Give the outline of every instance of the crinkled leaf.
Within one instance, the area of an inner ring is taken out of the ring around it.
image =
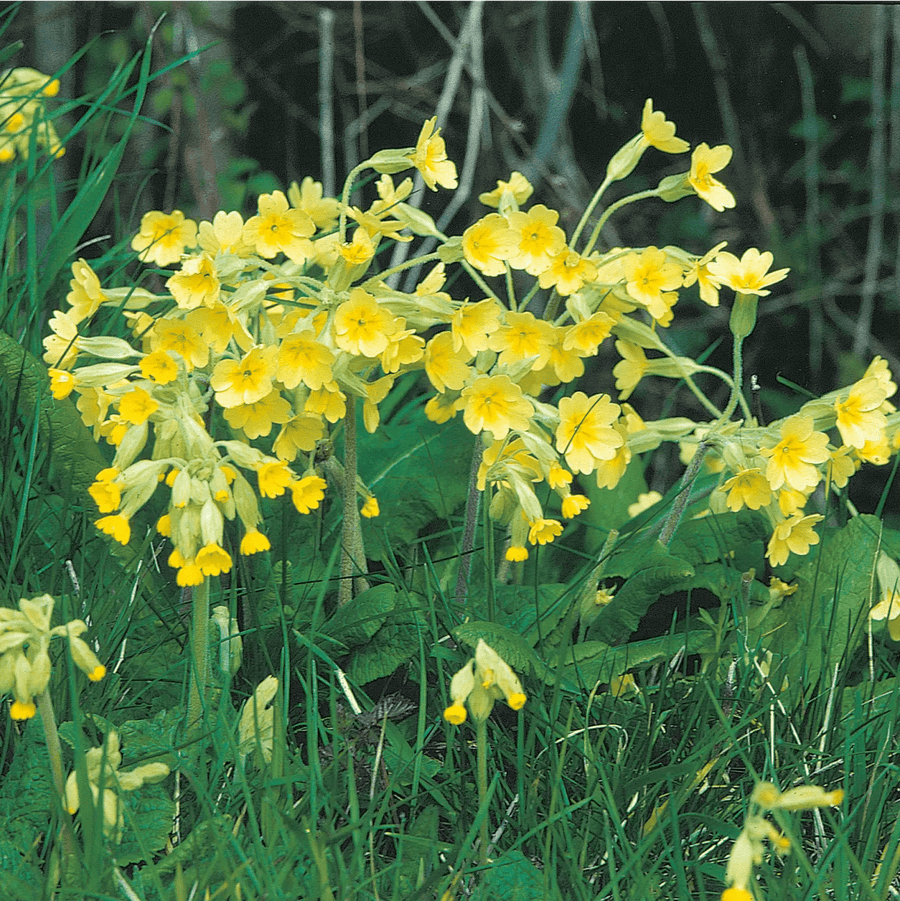
[[[367,555],[371,559],[384,559],[406,547],[417,538],[423,528],[436,520],[445,521],[465,502],[474,438],[460,421],[454,420],[441,425],[431,422],[419,411],[411,422],[392,421],[389,429],[381,428],[373,436],[360,429],[358,443],[359,469],[361,478],[379,500],[380,516],[362,522]]]
[[[346,668],[348,676],[358,684],[364,684],[391,674],[417,652],[422,634],[426,627],[418,613],[408,602],[398,603],[370,641],[353,650]]]
[[[622,644],[634,631],[643,616],[660,595],[670,593],[680,587],[694,575],[694,569],[685,561],[673,555],[658,540],[649,545],[645,542],[631,543],[626,553],[613,555],[603,576],[625,576],[625,582],[614,594],[611,602],[601,608],[591,627],[591,636],[612,645]]]
[[[519,675],[526,675],[536,670],[538,663],[536,656],[527,640],[519,633],[499,624],[483,621],[471,621],[458,626],[452,632],[454,638],[473,650],[480,639],[484,641],[503,658],[506,663]]]
[[[393,585],[386,583],[372,587],[358,595],[334,614],[323,627],[322,631],[349,648],[360,646],[372,639],[385,622],[387,616],[395,607],[397,600],[397,592]]]
[[[832,672],[835,665],[845,661],[854,652],[865,632],[868,612],[879,590],[874,571],[881,524],[876,516],[865,515],[852,518],[842,529],[825,536],[818,552],[796,571],[798,591],[788,597],[762,621],[759,634],[750,638],[773,652],[771,678],[776,685],[784,675],[789,680],[785,695],[793,702],[799,701],[804,687],[814,689],[819,680]]]
[[[591,688],[599,683],[606,683],[632,669],[670,660],[682,650],[688,654],[697,653],[709,638],[709,632],[697,628],[684,634],[671,634],[614,647],[599,641],[582,642],[567,651],[563,663],[562,675],[566,681]],[[544,677],[547,682],[555,680],[555,672],[548,667]]]
[[[4,836],[23,852],[27,852],[33,845],[35,837],[46,830],[53,817],[52,811],[50,766],[43,728],[40,717],[28,721],[21,739],[17,744],[11,765],[3,777],[3,790],[0,794],[0,827]]]
[[[771,530],[765,518],[760,514],[749,511],[741,511],[707,515],[681,522],[669,547],[669,552],[696,567],[700,565],[731,561],[736,571],[740,571],[759,566],[762,559],[763,542],[768,540]]]
[[[520,851],[511,850],[496,858],[482,874],[482,878],[472,897],[474,901],[495,901],[499,899],[506,901],[545,901],[543,873]]]
[[[125,821],[126,827],[121,842],[115,848],[116,863],[121,866],[144,861],[151,858],[159,851],[165,847],[173,827],[173,819],[176,809],[166,783],[151,785],[145,785],[132,792],[123,793],[122,797],[125,805]]]
[[[578,519],[588,527],[586,541],[590,550],[597,553],[601,550],[607,533],[612,529],[619,529],[632,518],[628,512],[628,507],[637,501],[640,495],[647,492],[648,488],[644,474],[644,462],[636,455],[628,465],[623,476],[614,490],[597,487],[595,480],[586,478],[581,488],[591,501],[591,505]]]
[[[524,637],[529,646],[535,646],[541,638],[546,638],[560,621],[577,597],[564,583],[550,583],[537,586],[519,585],[497,585],[494,589],[494,601],[497,611],[497,618],[502,620],[513,632]],[[475,604],[475,615],[486,615],[485,606]]]
[[[31,865],[23,852],[11,841],[7,839],[0,839],[0,871],[2,875],[3,897],[9,901],[31,901],[42,896],[42,887],[44,883],[44,878],[37,868]]]

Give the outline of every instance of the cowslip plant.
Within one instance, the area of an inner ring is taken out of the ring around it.
[[[752,901],[757,896],[753,875],[754,867],[762,863],[765,856],[765,842],[769,842],[778,855],[783,856],[791,850],[791,841],[765,816],[770,811],[798,811],[839,805],[843,801],[844,792],[840,789],[828,791],[813,785],[799,785],[782,792],[769,782],[759,782],[751,794],[748,812],[742,829],[731,850],[726,870],[726,881],[730,884],[721,894],[721,901]]]
[[[8,163],[17,158],[28,159],[33,147],[40,153],[46,153],[58,159],[65,153],[52,122],[48,119],[45,108],[46,100],[57,96],[60,86],[59,81],[32,68],[20,67],[0,73],[0,163]]]
[[[698,198],[720,212],[736,201],[717,176],[731,159],[730,147],[695,146],[682,172],[598,210],[606,189],[629,176],[649,149],[676,156],[691,150],[671,122],[647,100],[638,132],[616,155],[576,227],[567,235],[557,211],[530,200],[534,187],[518,172],[479,197],[486,213],[448,236],[414,203],[412,178],[394,178],[415,169],[430,190],[457,188],[456,170],[433,118],[425,123],[414,146],[379,151],[348,174],[340,197],[328,197],[311,177],[259,197],[254,216],[224,210],[198,223],[179,210],[146,212],[131,245],[141,263],[154,268],[166,290],[104,286],[86,259],[75,262],[66,307],[54,313],[44,345],[53,394],[60,401],[73,394],[84,422],[115,451],[89,490],[98,508],[97,528],[124,545],[131,540],[134,520],[152,499],[165,495],[155,531],[172,542],[167,559],[179,586],[191,591],[193,667],[186,723],[198,737],[208,678],[209,581],[230,573],[236,556],[263,553],[271,548],[260,502],[288,495],[299,516],[318,509],[328,493],[337,492],[343,512],[338,606],[369,585],[360,518],[379,515],[378,497],[357,475],[357,417],[370,434],[382,428],[380,411],[402,375],[422,373],[428,388],[423,411],[438,426],[458,416],[474,438],[473,475],[459,560],[470,558],[479,503],[506,535],[500,575],[528,560],[533,550],[553,543],[591,504],[584,480],[593,479],[599,492],[616,490],[632,459],[670,441],[694,446],[694,455],[659,536],[663,549],[673,540],[701,472],[719,471],[719,483],[708,499],[710,512],[759,510],[768,522],[767,560],[777,568],[820,542],[818,488],[841,493],[862,463],[884,464],[897,449],[900,417],[891,402],[897,388],[886,362],[876,357],[858,382],[806,402],[795,414],[765,425],[754,418],[744,395],[743,344],[753,333],[759,305],[788,274],[769,252],[750,247],[738,256],[722,243],[696,251],[673,246],[603,247],[603,227],[613,214],[636,201]],[[665,337],[685,289],[713,308],[731,299],[732,368],[728,373],[672,351]],[[649,376],[675,379],[690,391],[695,417],[643,418],[635,390]],[[609,373],[616,390],[592,391],[579,381],[602,344],[610,342],[620,357]],[[438,244],[435,251],[405,254],[385,269],[386,252],[419,237]],[[131,328],[129,338],[94,333],[118,311]],[[728,400],[720,407],[701,388],[710,379],[727,387]],[[406,291],[396,286],[402,273],[415,274]],[[467,601],[463,577],[458,598]]]

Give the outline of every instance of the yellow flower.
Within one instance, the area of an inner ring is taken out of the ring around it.
[[[300,513],[307,514],[312,510],[317,508],[324,497],[324,493],[327,486],[325,480],[317,476],[307,476],[290,484],[293,503]]]
[[[521,206],[533,193],[533,187],[521,172],[513,171],[508,182],[498,180],[497,186],[493,191],[480,194],[479,201],[487,206],[495,208],[499,208],[504,195],[511,197],[517,206]]]
[[[588,396],[582,392],[577,392],[570,397],[563,397],[559,403],[560,421],[555,434],[557,450],[564,455],[568,466],[575,472],[587,474],[593,472],[599,460],[611,460],[624,442],[622,435],[615,429],[611,427],[618,417],[621,409],[617,404],[612,403],[608,394]]]
[[[210,307],[218,300],[220,284],[213,262],[209,255],[205,254],[184,260],[181,270],[173,275],[166,281],[166,285],[179,307],[188,310],[204,305]]]
[[[785,278],[790,270],[787,268],[768,272],[775,258],[770,251],[760,253],[756,248],[749,248],[740,259],[728,252],[720,252],[708,266],[709,275],[721,284],[730,288],[737,293],[764,296],[768,296],[771,292],[765,289]]]
[[[562,525],[558,521],[540,518],[529,523],[529,542],[534,545],[552,543],[562,532]]]
[[[96,481],[90,485],[88,490],[97,505],[98,509],[101,513],[111,513],[117,509],[121,501],[121,489],[119,484],[113,480],[118,474],[118,470],[110,468],[99,472]],[[104,474],[111,474],[111,477],[104,477]]]
[[[291,418],[292,412],[290,403],[279,394],[278,390],[273,390],[263,398],[253,403],[243,404],[225,409],[224,414],[226,420],[233,429],[241,429],[250,440],[269,435],[273,424],[284,424]]]
[[[152,338],[153,350],[161,350],[177,354],[184,360],[186,367],[189,371],[196,367],[205,367],[209,354],[209,348],[203,341],[199,333],[189,324],[175,320],[164,319],[154,322],[151,334]]]
[[[575,351],[579,356],[587,357],[596,355],[599,346],[610,334],[615,321],[612,317],[602,311],[598,311],[585,320],[578,322],[567,328],[563,342],[563,349]]]
[[[201,250],[213,255],[220,253],[245,257],[251,254],[253,248],[243,241],[243,231],[244,223],[241,214],[235,211],[230,212],[220,211],[215,214],[212,222],[201,221],[198,228],[198,245]]]
[[[259,487],[260,495],[269,498],[274,498],[282,495],[285,491],[296,479],[285,461],[266,459],[257,466],[256,470]]]
[[[529,429],[533,406],[518,386],[507,375],[485,376],[479,377],[462,391],[455,408],[464,410],[464,423],[472,433],[477,435],[484,431],[489,431],[495,440],[504,440],[510,431],[525,431]]]
[[[703,302],[712,307],[719,307],[719,293],[720,285],[709,269],[710,264],[726,245],[728,242],[721,242],[702,257],[691,261],[684,275],[683,287],[690,287],[696,282],[698,286],[700,297]]]
[[[335,361],[335,356],[331,350],[319,341],[312,329],[288,335],[279,346],[276,364],[277,368],[276,376],[285,388],[293,389],[301,382],[314,391],[333,380],[332,367]]]
[[[538,319],[531,312],[508,312],[503,319],[502,326],[491,334],[488,343],[490,349],[500,352],[498,363],[503,366],[533,358],[533,368],[538,370],[543,368],[547,363],[553,343],[553,326],[548,322]]]
[[[453,336],[449,331],[437,333],[426,345],[425,354],[425,367],[426,373],[433,386],[442,393],[447,390],[458,391],[463,388],[472,371],[467,364],[471,357],[468,353],[455,351],[453,347]]]
[[[230,571],[232,567],[232,560],[229,554],[215,542],[211,542],[200,549],[196,555],[195,564],[205,576],[216,576]]]
[[[181,211],[175,210],[169,215],[155,210],[147,213],[142,217],[139,233],[132,239],[131,246],[133,250],[137,251],[142,262],[151,262],[161,266],[168,266],[179,261],[186,247],[196,245],[197,227],[193,220],[186,219]]]
[[[287,196],[292,206],[300,210],[310,217],[317,229],[321,231],[328,231],[337,223],[341,204],[334,198],[323,196],[323,185],[306,175],[299,186],[294,181],[288,189]]]
[[[130,536],[130,525],[128,519],[120,514],[116,514],[103,517],[95,522],[96,527],[106,534],[110,535],[114,540],[123,545],[129,544]]]
[[[597,267],[591,260],[582,256],[574,250],[564,246],[559,252],[550,258],[548,265],[539,275],[539,284],[543,289],[554,288],[559,295],[567,297],[581,289],[585,284],[594,280],[597,276]]]
[[[380,515],[380,510],[378,502],[375,497],[370,495],[365,501],[360,511],[361,515],[366,518],[374,518]]]
[[[632,394],[637,385],[648,371],[649,363],[643,350],[639,345],[623,340],[615,341],[615,348],[623,359],[614,366],[612,372],[616,379],[615,384],[619,392],[619,398],[624,401]]]
[[[759,453],[768,458],[766,477],[772,490],[778,490],[784,485],[801,492],[814,488],[822,477],[816,466],[830,459],[827,435],[814,430],[814,420],[809,416],[798,414],[784,420],[780,432],[780,440],[774,446],[761,448]]]
[[[230,360],[222,360],[217,363],[210,379],[210,384],[216,393],[216,400],[222,407],[230,408],[245,404],[254,404],[270,394],[275,370],[275,362],[276,350],[272,346],[252,348],[240,361]]]
[[[664,251],[651,246],[639,253],[633,251],[625,256],[622,265],[626,281],[626,290],[630,296],[645,306],[652,316],[662,325],[668,325],[672,318],[671,309],[677,299],[677,290],[683,283],[683,268],[677,263],[668,259]]]
[[[563,517],[567,519],[573,518],[588,508],[590,501],[585,495],[570,495],[562,499],[561,509]]]
[[[69,396],[74,389],[77,383],[77,378],[73,373],[51,367],[48,371],[50,378],[50,383],[51,393],[54,399],[58,400],[62,400]]]
[[[731,159],[733,151],[729,145],[720,145],[711,149],[706,143],[701,143],[693,150],[689,181],[697,194],[718,212],[735,207],[735,199],[725,186],[713,177],[713,173],[718,172],[727,166]]]
[[[269,194],[262,194],[258,199],[258,215],[251,218],[243,225],[242,240],[255,248],[257,253],[268,259],[275,257],[279,253],[283,253],[294,263],[301,264],[313,255],[313,245],[308,239],[316,230],[311,218],[300,210],[289,208],[288,200],[280,190]]]
[[[299,452],[311,452],[315,447],[317,442],[325,436],[325,426],[318,416],[300,414],[287,421],[283,426],[273,445],[273,449],[279,458],[289,462],[294,460]]]
[[[518,710],[523,707],[527,699],[517,676],[505,661],[480,638],[476,646],[474,659],[469,660],[451,679],[450,692],[452,703],[444,712],[445,719],[455,725],[459,725],[466,720],[466,706],[476,722],[484,721],[490,714],[496,699],[505,698],[511,709]]]
[[[178,365],[172,356],[165,350],[157,350],[143,357],[140,363],[141,374],[144,378],[164,386],[174,381],[178,373]]]
[[[43,359],[46,364],[55,368],[68,370],[73,366],[77,358],[78,352],[77,344],[78,334],[78,325],[75,319],[61,311],[55,311],[48,324],[53,334],[44,338],[42,342],[45,348]]]
[[[119,414],[123,420],[134,425],[142,425],[148,420],[150,416],[158,410],[159,404],[149,393],[140,387],[136,387],[122,396],[119,402]]]
[[[374,296],[360,288],[354,288],[348,300],[338,307],[334,317],[334,328],[335,342],[340,349],[350,354],[372,358],[379,356],[388,346],[389,336],[397,330],[397,323],[394,316],[386,309],[380,306]]]
[[[824,518],[821,514],[813,514],[805,516],[800,512],[794,514],[776,526],[768,545],[766,555],[771,565],[776,566],[784,564],[791,553],[801,556],[807,555],[810,547],[819,543],[819,537],[814,530],[815,524]]]
[[[76,321],[90,318],[108,298],[101,288],[99,279],[90,266],[84,259],[79,259],[72,267],[73,278],[70,282],[70,291],[65,298],[73,308],[68,313]]]
[[[240,553],[245,556],[270,550],[271,546],[267,537],[256,528],[250,530],[243,536],[240,546]]]
[[[651,492],[641,493],[636,501],[628,506],[627,511],[629,517],[634,518],[657,503],[662,499],[662,495],[657,491],[649,491]]]
[[[846,396],[839,395],[835,401],[836,425],[845,444],[854,448],[864,448],[867,442],[879,443],[884,436],[886,425],[884,413],[880,409],[886,398],[882,384],[874,377],[868,377],[851,386]]]
[[[448,160],[444,140],[440,136],[440,129],[435,129],[436,117],[432,117],[423,124],[414,153],[410,155],[411,162],[420,173],[423,179],[430,189],[437,190],[437,185],[450,189],[455,189],[458,183],[455,163]]]
[[[675,137],[676,127],[673,122],[666,120],[664,112],[654,111],[652,99],[647,99],[643,110],[641,127],[643,138],[646,144],[664,152],[675,154],[685,152],[689,147],[688,141]]]
[[[753,510],[757,510],[771,502],[772,498],[772,491],[768,481],[758,468],[751,468],[742,470],[722,484],[721,490],[728,493],[726,504],[730,510],[737,512],[744,507]]]
[[[474,304],[464,302],[452,316],[451,325],[454,351],[458,352],[464,347],[471,358],[481,351],[488,349],[491,334],[500,327],[502,309],[497,302],[490,298]]]
[[[487,276],[502,275],[506,270],[505,261],[515,252],[517,241],[515,234],[509,229],[507,221],[502,215],[494,213],[484,217],[465,230],[462,237],[462,249],[466,261]]]
[[[528,559],[529,554],[528,550],[524,546],[513,544],[507,549],[505,556],[508,561],[513,562],[522,562]]]
[[[513,268],[525,270],[528,274],[537,276],[549,267],[551,259],[565,248],[565,233],[556,224],[559,218],[559,213],[538,203],[526,212],[512,211],[507,218],[509,228],[515,238],[514,249],[509,258],[509,263]]]

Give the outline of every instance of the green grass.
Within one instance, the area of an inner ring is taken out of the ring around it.
[[[161,74],[143,53],[125,64],[100,96],[72,101],[66,140],[74,142],[91,123],[90,140],[74,184],[56,185],[52,166],[35,160],[8,170],[0,223],[8,244],[2,272],[0,400],[0,574],[6,605],[47,591],[58,598],[56,623],[83,617],[109,671],[102,683],[89,684],[64,653],[56,658],[50,690],[67,770],[85,775],[81,754],[114,727],[123,739],[124,769],[163,759],[173,775],[125,795],[123,841],[107,842],[98,812],[87,802],[74,820],[74,857],[66,857],[62,825],[69,820],[53,787],[42,722],[2,720],[0,878],[4,898],[280,901],[331,899],[338,901],[602,899],[719,899],[727,861],[757,782],[809,783],[846,792],[840,807],[775,816],[793,848],[783,860],[768,854],[756,870],[768,900],[897,898],[900,849],[896,723],[900,712],[897,646],[877,634],[848,639],[848,618],[827,619],[828,610],[864,610],[868,572],[838,572],[824,555],[812,557],[810,609],[826,617],[816,630],[785,617],[777,628],[798,629],[799,641],[781,647],[780,667],[768,682],[753,659],[756,649],[737,596],[708,597],[693,587],[672,601],[672,615],[644,639],[658,642],[634,668],[640,692],[616,699],[607,689],[609,668],[602,662],[581,671],[556,665],[574,642],[574,617],[555,616],[540,588],[552,583],[555,598],[581,598],[602,552],[580,533],[539,554],[515,586],[500,584],[491,528],[478,532],[469,603],[455,600],[467,462],[447,491],[449,509],[412,528],[398,516],[374,533],[380,567],[350,622],[335,610],[336,516],[296,520],[289,505],[274,502],[266,509],[275,551],[242,561],[230,578],[213,584],[213,597],[239,624],[244,654],[235,673],[215,667],[198,740],[190,739],[182,722],[189,692],[190,594],[178,589],[154,538],[138,536],[127,549],[111,546],[92,526],[96,515],[85,490],[103,459],[72,413],[50,399],[40,357],[46,317],[57,305],[84,229],[115,188],[117,170],[151,80]],[[487,788],[479,788],[475,727],[445,722],[449,681],[469,655],[465,620],[491,619],[502,628],[518,609],[535,612],[528,625],[540,633],[517,663],[529,701],[518,713],[499,703],[487,723]],[[405,483],[390,489],[391,470],[423,427],[411,385],[383,430],[401,448],[369,446],[368,463],[401,505]],[[258,748],[241,748],[240,706],[267,675],[278,676],[269,762]],[[413,461],[422,501],[439,510],[428,482],[451,478],[430,448]],[[720,620],[725,638],[710,650],[708,632],[690,605],[693,590]],[[125,231],[102,261],[108,274],[128,272]],[[485,856],[478,844],[484,822],[491,840]],[[46,243],[38,240],[37,221],[48,223]],[[626,584],[638,569],[612,575]],[[672,598],[657,584],[652,597]],[[214,661],[222,639],[213,631]]]

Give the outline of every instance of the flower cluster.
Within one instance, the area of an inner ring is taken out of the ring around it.
[[[523,707],[527,699],[518,678],[511,668],[494,649],[479,638],[474,655],[453,677],[450,685],[451,705],[445,709],[444,718],[453,725],[461,725],[467,718],[467,708],[476,722],[482,722],[488,718],[496,700],[503,698],[514,711]]]
[[[890,399],[898,388],[884,360],[876,356],[860,380],[850,386],[804,404],[798,412],[765,428],[744,427],[735,435],[720,436],[715,447],[725,465],[724,477],[713,503],[737,511],[745,507],[754,510],[763,509],[774,527],[766,554],[772,566],[785,563],[790,554],[803,555],[820,540],[814,527],[824,516],[806,511],[807,500],[822,483],[830,489],[842,489],[864,462],[883,465],[900,445],[900,417]]]
[[[170,773],[169,765],[159,762],[153,762],[135,767],[126,772],[120,771],[122,760],[118,733],[111,731],[105,737],[104,744],[100,747],[89,749],[85,754],[86,774],[94,805],[102,812],[103,833],[114,842],[120,841],[124,825],[120,792],[136,790],[145,784],[158,783]],[[65,805],[69,814],[75,815],[82,803],[78,787],[77,773],[73,771],[68,777],[65,787]]]
[[[731,159],[730,147],[696,146],[687,170],[609,206],[584,240],[595,207],[608,185],[630,174],[648,148],[679,155],[691,148],[648,99],[639,132],[612,158],[604,180],[577,227],[567,235],[555,210],[529,201],[534,189],[519,172],[479,197],[488,211],[456,236],[441,234],[430,217],[411,205],[412,179],[395,183],[393,175],[415,168],[429,189],[457,187],[456,173],[434,119],[425,122],[415,146],[379,151],[349,173],[341,198],[328,198],[311,178],[259,197],[255,216],[223,211],[198,224],[179,211],[146,213],[131,245],[143,263],[166,269],[164,294],[138,287],[104,288],[86,260],[75,262],[67,309],[54,313],[44,344],[55,398],[75,393],[84,422],[116,448],[115,457],[90,489],[101,513],[97,526],[123,544],[130,540],[131,520],[163,484],[169,489],[167,509],[156,526],[175,546],[169,559],[182,586],[229,571],[233,562],[224,523],[240,522],[239,553],[252,554],[268,549],[258,500],[289,494],[300,514],[318,508],[328,487],[324,448],[358,402],[370,433],[380,425],[379,407],[401,374],[423,370],[433,391],[424,411],[437,424],[459,415],[484,449],[477,480],[492,518],[508,530],[507,560],[527,560],[530,547],[552,543],[590,503],[575,481],[592,476],[600,488],[615,488],[633,455],[655,449],[662,441],[701,440],[716,447],[731,478],[722,487],[730,509],[766,507],[774,528],[768,556],[774,565],[814,545],[817,514],[804,514],[803,503],[824,477],[840,489],[861,461],[882,462],[896,446],[888,399],[896,389],[886,366],[878,359],[858,384],[808,405],[797,416],[764,429],[755,427],[740,391],[740,372],[730,375],[673,353],[662,338],[683,290],[696,287],[702,302],[716,307],[724,290],[735,294],[730,326],[738,344],[754,327],[757,301],[786,276],[769,253],[750,248],[738,258],[721,243],[699,255],[674,246],[598,249],[599,233],[608,216],[627,203],[653,196],[668,203],[693,194],[720,211],[734,206],[734,197],[715,176]],[[700,423],[684,418],[646,422],[626,401],[648,375],[682,379],[714,420]],[[612,369],[617,394],[570,389],[606,340],[614,341],[620,360]],[[408,243],[415,235],[438,240],[438,250],[379,270],[385,242]],[[90,323],[103,305],[124,311],[134,340],[89,335]],[[733,402],[723,413],[693,383],[699,373],[710,374],[731,386]],[[449,266],[465,269],[476,297],[454,298],[446,289]],[[369,206],[355,206],[354,183],[368,169],[380,174]],[[364,484],[347,479],[362,498],[362,516],[378,515],[378,503]],[[408,293],[395,288],[393,275],[414,267],[423,275]],[[729,420],[739,400],[746,417],[742,428]],[[836,428],[842,441],[830,445],[823,429]]]
[[[11,719],[24,720],[33,717],[36,711],[35,699],[45,691],[49,683],[52,671],[49,649],[52,639],[58,637],[67,638],[74,663],[93,681],[100,681],[107,671],[81,636],[88,628],[82,620],[73,620],[63,625],[50,627],[55,599],[47,594],[30,599],[20,598],[17,609],[0,608],[0,693],[12,693],[14,700],[10,708]]]
[[[777,854],[784,855],[791,849],[790,841],[765,816],[766,812],[775,810],[794,811],[840,805],[845,793],[840,789],[828,792],[819,787],[811,785],[800,785],[782,792],[771,783],[761,782],[755,788],[750,799],[750,808],[743,827],[732,848],[726,870],[726,881],[729,886],[721,894],[721,901],[751,901],[755,896],[748,887],[751,883],[754,867],[762,863],[765,855],[765,842],[769,841]]]
[[[28,159],[32,146],[57,158],[62,156],[65,151],[46,112],[45,101],[56,96],[60,87],[59,81],[30,68],[16,68],[0,74],[0,163],[9,163],[17,157]]]

